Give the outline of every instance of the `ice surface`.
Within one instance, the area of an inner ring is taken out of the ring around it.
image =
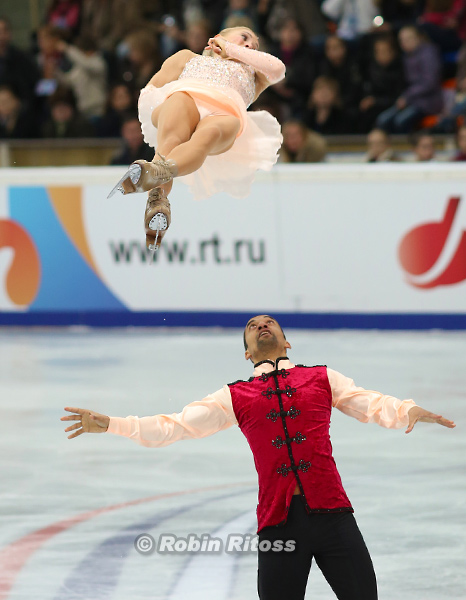
[[[226,554],[139,554],[134,547],[135,537],[145,532],[157,539],[166,532],[180,536],[210,534],[224,539],[229,533],[255,533],[257,481],[250,449],[236,426],[206,439],[185,441],[160,449],[148,449],[114,435],[84,435],[69,441],[59,420],[66,405],[82,407],[117,416],[170,413],[234,380],[250,377],[251,365],[243,360],[241,332],[126,330],[109,331],[65,330],[0,330],[0,600],[129,600],[221,599],[244,600],[257,598],[257,559],[255,553]],[[293,347],[289,358],[305,364],[325,364],[353,378],[358,385],[416,401],[420,405],[457,421],[456,430],[420,423],[411,434],[364,424],[335,411],[331,431],[335,459],[375,566],[381,600],[448,600],[466,597],[466,384],[466,333],[332,332],[290,331],[286,334]],[[335,597],[314,563],[306,597],[327,600]]]

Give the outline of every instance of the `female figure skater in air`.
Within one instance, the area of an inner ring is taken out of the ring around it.
[[[156,251],[171,221],[170,205],[167,196],[171,189],[173,177],[181,177],[190,188],[195,198],[201,199],[223,190],[238,199],[247,195],[257,169],[270,170],[276,161],[282,139],[279,122],[266,111],[247,112],[247,107],[269,86],[281,80],[285,73],[285,65],[273,55],[258,51],[259,43],[256,34],[247,27],[235,27],[224,30],[209,41],[202,55],[183,49],[167,59],[139,96],[139,116],[145,141],[156,149],[154,160],[150,162],[139,160],[132,164],[110,194],[118,190],[124,194],[150,191],[145,213],[146,246]]]

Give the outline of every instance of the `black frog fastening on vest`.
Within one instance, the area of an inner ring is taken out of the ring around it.
[[[283,439],[279,434],[273,441],[272,439],[272,445],[279,449],[284,445],[288,443],[294,442],[298,444],[299,444],[306,440],[306,436],[301,433],[302,432],[297,432],[295,436],[291,438],[287,438]]]
[[[287,416],[293,419],[300,415],[300,410],[293,406],[292,405],[288,411],[277,411],[273,408],[266,416],[266,418],[272,420],[272,422],[274,422],[280,417],[285,417]]]
[[[311,463],[302,459],[301,459],[297,465],[293,464],[291,466],[287,466],[285,462],[277,469],[277,473],[285,477],[292,471],[296,472],[301,470],[303,472],[307,472],[311,465]]]
[[[275,375],[280,376],[284,379],[290,375],[290,372],[284,369],[279,369],[281,370],[275,370],[268,373],[263,372],[259,379],[264,382],[267,382],[269,378]]]
[[[273,395],[279,395],[284,394],[288,397],[291,398],[294,392],[295,393],[297,388],[293,388],[289,385],[285,385],[285,389],[278,389],[280,388],[274,389],[268,386],[267,390],[262,391],[262,395],[266,397],[270,400],[271,399]]]

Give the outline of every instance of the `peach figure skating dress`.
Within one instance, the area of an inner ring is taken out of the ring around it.
[[[216,56],[197,55],[188,60],[179,78],[159,88],[149,84],[141,92],[139,100],[139,117],[145,142],[157,149],[157,130],[151,122],[151,116],[154,109],[173,93],[181,91],[188,93],[195,102],[202,119],[212,115],[233,115],[240,120],[240,130],[232,147],[220,155],[208,156],[200,169],[193,173],[178,178],[190,187],[195,199],[206,198],[218,192],[226,192],[235,198],[246,198],[257,169],[270,170],[277,160],[282,138],[279,122],[268,111],[247,111],[255,96],[255,70],[265,75],[271,85],[284,78],[285,66],[279,59],[268,54],[226,42],[225,47],[228,56],[236,60],[229,60]]]

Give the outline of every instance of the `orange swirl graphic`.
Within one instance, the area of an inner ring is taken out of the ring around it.
[[[88,245],[83,216],[82,211],[82,187],[60,187],[54,186],[47,188],[51,203],[60,222],[64,230],[81,255],[99,277],[99,272],[96,265]]]
[[[20,306],[28,305],[32,303],[36,297],[39,290],[41,275],[41,270],[39,256],[33,240],[24,228],[14,221],[0,219],[0,248],[9,247],[13,249],[14,257],[6,277],[5,285],[8,296],[13,303]]]

